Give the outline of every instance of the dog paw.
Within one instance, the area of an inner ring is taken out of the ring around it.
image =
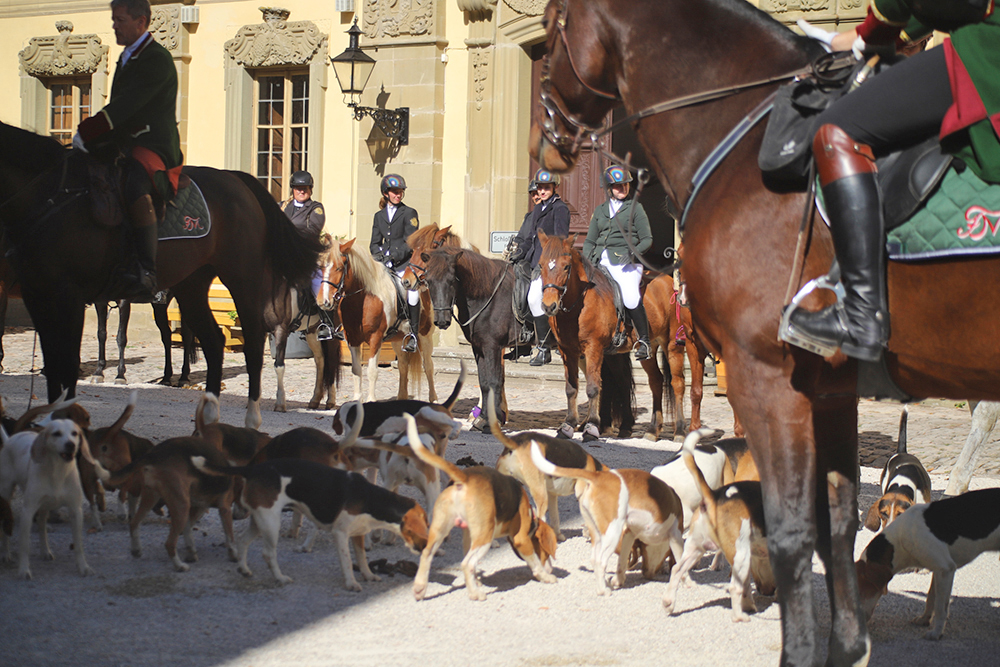
[[[299,546],[296,549],[297,552],[304,553],[312,553],[312,546],[307,543]]]
[[[912,619],[911,623],[918,626],[928,626],[930,623],[931,615],[922,615]]]
[[[416,601],[420,601],[424,599],[426,592],[427,585],[425,584],[422,585],[414,583],[413,590],[414,597]]]
[[[89,576],[96,575],[96,573],[90,565],[85,565],[81,568],[79,568],[79,574],[82,576]]]
[[[198,556],[195,551],[191,550],[185,555],[184,561],[188,563],[194,563],[198,561]]]
[[[280,584],[285,585],[292,583],[294,581],[291,577],[282,574],[281,576],[276,577],[276,579]],[[360,590],[360,585],[357,590],[361,591]]]
[[[542,572],[537,579],[543,583],[547,583],[549,584],[553,583],[557,583],[557,578],[553,575],[546,572]]]
[[[249,567],[241,565],[236,569],[239,573],[248,578],[252,577],[253,575],[252,571]]]
[[[23,570],[19,570],[18,577],[24,580],[32,580],[32,575],[30,569],[25,569]]]
[[[668,615],[672,615],[674,611],[675,603],[673,599],[664,598],[662,602],[665,610]]]
[[[556,535],[557,542],[565,542],[567,538],[566,537],[562,532],[558,532]]]
[[[943,635],[943,630],[929,630],[924,636],[925,639],[933,641],[936,641],[941,639]]]
[[[370,573],[369,574],[361,573],[365,581],[376,582],[380,582],[382,578],[377,575],[378,574]]]
[[[188,572],[191,568],[186,564],[182,563],[179,561],[175,561],[174,565],[177,572]]]
[[[47,550],[42,552],[42,559],[44,560],[51,561],[55,560],[55,556],[51,550]]]
[[[486,600],[486,593],[483,591],[478,589],[474,590],[470,589],[468,593],[470,600],[475,601],[481,602]]]
[[[735,623],[748,622],[751,620],[749,615],[742,613],[734,613],[731,620]]]
[[[351,582],[345,583],[344,588],[349,591],[356,592],[361,592],[362,588],[360,584],[355,581]]]

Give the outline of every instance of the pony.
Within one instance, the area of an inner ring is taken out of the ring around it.
[[[55,140],[0,123],[0,217],[9,259],[18,277],[24,301],[38,333],[45,362],[48,395],[52,401],[65,390],[73,397],[78,379],[85,304],[114,299],[113,274],[129,251],[127,225],[115,217],[94,214],[87,169],[97,161],[79,151],[69,151]],[[264,305],[280,280],[294,285],[307,281],[314,269],[321,244],[300,234],[256,178],[244,173],[188,166],[182,171],[204,192],[212,220],[210,232],[200,238],[160,241],[156,266],[160,289],[172,289],[185,319],[201,343],[208,367],[205,391],[217,396],[221,390],[224,339],[208,305],[209,284],[217,275],[231,293],[243,327],[244,349],[249,387],[245,425],[255,428],[261,424],[259,404],[264,338]]]
[[[741,0],[549,0],[544,17],[548,50],[528,149],[545,168],[564,172],[573,166],[584,139],[596,143],[604,117],[621,104],[657,177],[681,213],[684,248],[684,273],[693,321],[708,348],[727,361],[729,400],[743,422],[750,450],[760,471],[770,557],[777,583],[783,640],[781,664],[866,664],[871,644],[861,607],[853,556],[858,520],[858,363],[838,353],[826,359],[778,341],[781,310],[804,282],[827,273],[834,258],[831,235],[815,214],[807,218],[800,262],[795,242],[808,198],[803,192],[769,190],[756,161],[765,129],[757,114],[780,83],[809,72],[811,62],[823,53],[817,42],[795,34],[762,11]],[[1000,273],[1000,258],[994,257],[920,263],[888,262],[888,289],[892,330],[884,362],[894,383],[912,397],[1000,400],[1000,306],[982,286]],[[824,654],[817,618],[812,562],[814,551],[824,562],[833,627]],[[742,120],[750,129],[723,157],[715,149]],[[820,289],[802,303],[810,311],[833,303],[833,294]],[[695,189],[694,177],[711,156],[714,167]]]
[[[410,370],[418,374],[421,361],[428,382],[430,403],[437,401],[433,378],[433,341],[431,335],[430,300],[426,293],[421,294],[421,319],[418,335],[418,351],[414,353],[402,353],[402,337],[408,329],[408,323],[404,322],[399,330],[386,339],[386,331],[397,322],[397,291],[387,269],[379,263],[365,250],[355,248],[356,238],[345,242],[334,241],[323,252],[320,259],[322,281],[316,295],[316,303],[325,311],[336,311],[344,328],[344,334],[351,352],[354,381],[354,400],[360,400],[362,381],[361,358],[361,344],[368,345],[368,401],[374,401],[380,351],[383,340],[389,340],[399,362],[398,400],[408,398],[408,380]]]
[[[582,426],[584,441],[596,440],[616,423],[619,427],[619,437],[629,437],[635,422],[635,396],[631,362],[628,353],[636,340],[634,330],[618,344],[612,340],[619,333],[612,286],[609,278],[583,258],[575,247],[576,233],[567,238],[550,236],[539,230],[538,237],[541,243],[540,265],[542,286],[542,305],[563,358],[568,404],[565,422],[559,433],[565,434],[580,425],[578,406],[580,360],[584,361],[588,410]],[[605,393],[601,391],[606,380],[614,390]]]

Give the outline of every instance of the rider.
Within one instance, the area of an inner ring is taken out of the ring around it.
[[[148,30],[152,10],[148,0],[111,0],[112,21],[117,43],[126,47],[118,62],[112,85],[110,102],[100,111],[80,123],[74,145],[88,150],[112,144],[125,151],[125,199],[135,239],[139,265],[122,277],[128,282],[124,297],[136,302],[151,301],[156,290],[157,215],[153,198],[154,187],[161,200],[169,200],[176,191],[183,160],[175,112],[178,84],[177,71],[169,51],[154,40]]]
[[[402,203],[406,188],[406,183],[402,176],[395,174],[388,174],[381,181],[380,187],[382,195],[379,206],[380,210],[374,214],[370,248],[375,260],[383,263],[401,277],[405,269],[412,252],[405,240],[418,228],[418,216],[416,210]],[[408,315],[410,331],[404,338],[402,351],[410,353],[417,351],[417,336],[420,320],[420,293],[415,289],[407,291]]]
[[[819,117],[819,129],[812,145],[845,291],[843,307],[832,306],[818,312],[797,309],[790,318],[794,334],[839,348],[849,357],[877,362],[890,336],[890,327],[885,280],[884,226],[874,158],[939,134],[944,148],[958,156],[984,181],[1000,183],[1000,12],[993,12],[993,2],[931,0],[921,4],[911,0],[873,0],[863,25],[833,37],[832,49],[862,52],[866,45],[893,45],[911,18],[927,27],[952,33],[940,48],[932,48],[902,60],[830,106]],[[912,40],[920,37],[908,31]]]
[[[518,247],[517,237],[512,238],[510,260],[513,263],[516,283],[515,295],[525,295],[531,280],[531,268],[523,262],[516,262],[513,258]],[[524,323],[520,331],[518,343],[529,344],[534,337],[534,325],[527,326],[528,311],[526,299],[522,299],[517,305],[518,320]],[[528,190],[530,205],[522,221],[522,227],[528,222],[536,205],[541,201],[538,191],[538,183],[532,178],[529,182]],[[512,359],[520,356],[515,349]]]
[[[297,171],[292,174],[290,181],[292,196],[281,203],[281,208],[289,219],[302,234],[317,238],[322,234],[325,224],[325,213],[321,203],[312,199],[314,180],[311,174],[307,171]],[[322,277],[322,270],[318,268],[312,279],[312,289],[313,295],[318,291]]]
[[[538,343],[536,356],[530,361],[530,366],[540,366],[551,362],[551,344],[549,340],[551,335],[548,319],[542,306],[542,283],[538,266],[541,254],[541,244],[537,234],[540,230],[551,236],[568,237],[570,216],[568,207],[554,191],[560,180],[559,175],[540,168],[532,179],[537,183],[537,196],[539,200],[530,215],[526,217],[517,235],[517,248],[511,255],[511,262],[524,261],[532,270],[532,279],[527,295],[527,299],[534,322],[535,333]]]
[[[651,357],[648,321],[641,297],[642,264],[633,262],[635,255],[645,252],[653,244],[648,218],[641,204],[628,198],[632,176],[628,170],[618,165],[611,165],[604,172],[602,177],[609,196],[608,201],[598,206],[592,216],[582,254],[595,265],[599,263],[606,268],[621,290],[623,304],[634,327],[638,338],[635,347],[635,359],[641,361]],[[625,232],[629,233],[630,239],[626,241]]]

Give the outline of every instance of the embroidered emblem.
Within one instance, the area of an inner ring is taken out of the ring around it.
[[[556,260],[552,259],[548,264],[548,269],[550,270],[554,270],[556,266]]]
[[[995,238],[1000,227],[1000,211],[991,211],[979,206],[972,206],[966,210],[965,217],[967,225],[963,228],[959,228],[956,232],[958,237],[962,239],[968,239],[974,241],[979,241],[985,238],[987,231],[991,232]]]
[[[323,215],[324,213],[322,206],[317,206],[314,210],[314,212],[318,215]]]
[[[193,218],[189,216],[185,216],[183,222],[183,228],[186,232],[199,231],[203,231],[204,229],[201,223],[201,217]]]

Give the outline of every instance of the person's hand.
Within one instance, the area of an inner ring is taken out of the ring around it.
[[[851,45],[851,49],[856,59],[860,60],[864,60],[864,53],[867,46],[865,42],[861,36],[857,36]]]
[[[802,30],[803,34],[821,43],[827,52],[832,52],[832,46],[833,39],[839,34],[836,32],[830,32],[818,27],[814,26],[804,19],[801,18],[796,21],[796,25]]]

